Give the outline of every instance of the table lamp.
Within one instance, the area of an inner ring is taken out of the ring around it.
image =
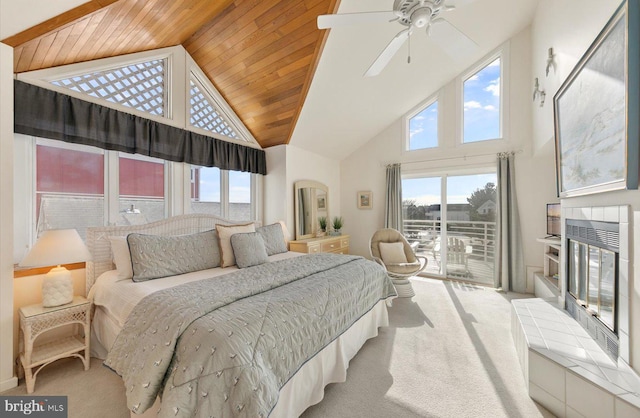
[[[53,307],[72,302],[73,298],[73,281],[70,272],[61,265],[91,260],[91,255],[78,233],[75,229],[62,229],[60,230],[48,230],[44,232],[19,265],[23,267],[34,267],[57,266],[53,268],[45,275],[42,288],[43,307]]]

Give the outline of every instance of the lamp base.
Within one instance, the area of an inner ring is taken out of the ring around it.
[[[43,307],[53,307],[63,305],[73,301],[73,281],[70,273],[65,267],[59,266],[51,269],[45,276],[42,287],[42,301]]]

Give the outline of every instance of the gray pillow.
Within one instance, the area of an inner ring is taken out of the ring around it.
[[[235,256],[236,264],[239,268],[244,268],[262,264],[268,261],[268,255],[265,247],[265,243],[261,235],[257,232],[253,232],[251,233],[236,233],[230,237],[231,244]]]
[[[281,223],[275,223],[270,225],[264,226],[256,229],[256,232],[260,234],[263,238],[267,254],[270,256],[276,254],[283,253],[288,251]]]
[[[215,230],[195,234],[176,236],[163,236],[136,234],[128,234],[127,239],[131,254],[133,273],[133,281],[138,282],[170,276],[217,267],[220,265],[220,257],[217,234]]]

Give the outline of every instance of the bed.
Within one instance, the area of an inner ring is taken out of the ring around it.
[[[281,227],[277,224],[260,227],[238,224],[210,215],[183,215],[146,225],[90,228],[87,233],[87,245],[93,257],[87,264],[87,292],[94,305],[91,341],[92,355],[105,359],[105,364],[123,378],[127,395],[127,405],[134,416],[225,416],[284,417],[299,416],[307,407],[321,401],[327,383],[345,381],[348,364],[367,339],[377,336],[378,327],[388,325],[387,303],[397,294],[381,266],[362,257],[331,254],[301,254],[287,251]],[[122,241],[128,244],[134,278],[124,277],[117,253],[122,251]],[[220,256],[220,266],[211,267],[210,259]],[[230,265],[229,247],[236,257]]]

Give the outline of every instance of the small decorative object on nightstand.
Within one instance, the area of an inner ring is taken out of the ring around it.
[[[19,308],[20,319],[21,349],[20,358],[25,374],[27,393],[33,393],[36,377],[43,367],[59,359],[67,357],[78,357],[83,361],[84,369],[88,371],[90,364],[89,352],[90,348],[90,315],[91,303],[83,297],[76,296],[70,304],[47,308],[39,304]],[[74,335],[59,338],[37,345],[33,344],[38,337],[45,332],[66,325],[74,325]]]
[[[62,265],[90,260],[91,256],[84,243],[75,229],[67,229],[63,230],[46,230],[20,263],[21,267],[33,267],[58,266],[51,269],[45,276],[42,287],[43,307],[52,307],[70,303],[73,299],[73,281],[70,272]]]

